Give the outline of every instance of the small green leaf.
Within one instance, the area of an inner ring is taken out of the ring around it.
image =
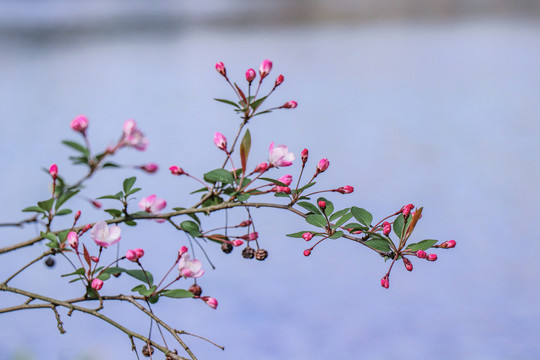
[[[158,302],[159,300],[159,295],[156,295],[149,297],[148,300],[149,303],[154,304]]]
[[[310,212],[314,213],[315,214],[321,214],[321,213],[318,207],[308,202],[298,202],[297,205],[302,207]]]
[[[122,213],[122,211],[117,209],[105,209],[104,211],[110,214],[111,216],[116,217],[121,217]]]
[[[80,152],[86,156],[90,155],[89,154],[88,149],[84,146],[76,142],[67,140],[62,141],[62,143],[67,146],[70,147],[75,150]]]
[[[360,230],[365,231],[369,229],[369,228],[363,225],[356,223],[350,223],[343,226],[346,228],[352,228],[354,232],[355,231]]]
[[[430,239],[426,239],[421,241],[417,243],[410,244],[406,246],[406,249],[411,251],[415,251],[422,250],[424,251],[430,248],[437,243],[437,240]]]
[[[45,213],[45,212],[41,207],[35,206],[31,206],[22,210],[22,212],[36,212]]]
[[[299,187],[299,191],[302,191],[316,184],[316,182],[313,182],[309,183],[300,188]]]
[[[211,171],[204,174],[204,180],[211,183],[220,182],[224,184],[230,184],[234,183],[234,178],[232,174],[228,171],[224,169],[216,169]]]
[[[329,217],[329,220],[332,221],[340,217],[349,212],[350,209],[348,208],[341,210],[334,213]],[[352,218],[352,215],[351,216]]]
[[[65,242],[66,239],[68,234],[71,230],[69,228],[58,233],[57,238],[58,236],[58,240],[62,243]]]
[[[131,220],[126,220],[124,223],[129,226],[135,226],[138,224],[135,221]]]
[[[85,273],[85,269],[81,267],[82,268],[79,268],[75,271],[71,273],[61,275],[61,277],[65,277],[75,275],[84,275]]]
[[[57,210],[68,200],[79,192],[79,190],[75,190],[77,191],[68,191],[59,196],[55,205],[55,210]]]
[[[243,202],[248,200],[251,195],[252,194],[247,193],[243,193],[241,194],[240,194],[236,197],[239,202]]]
[[[48,212],[51,210],[54,202],[54,198],[51,198],[51,199],[43,201],[38,202],[38,206],[44,210]]]
[[[174,298],[191,298],[195,296],[192,293],[187,290],[183,289],[172,289],[170,290],[165,290],[160,293],[161,296],[164,296]]]
[[[139,270],[126,270],[125,272],[129,275],[147,284],[149,284],[147,283],[153,284],[153,277],[151,273],[147,271]]]
[[[264,178],[262,177],[258,179],[266,181],[268,181],[276,185],[284,187],[287,187],[287,185],[277,180],[269,178]]]
[[[214,100],[224,103],[231,105],[237,108],[240,108],[239,105],[229,100],[223,99],[214,98]]]
[[[404,219],[402,214],[400,214],[394,221],[393,225],[393,229],[394,233],[398,236],[399,239],[401,239],[403,231],[404,225]]]
[[[51,241],[45,245],[47,246],[54,249],[58,249],[59,248],[59,244],[58,241],[54,240],[55,241]]]
[[[52,241],[56,241],[57,239],[57,235],[51,232],[46,233],[44,232],[40,232],[40,236],[44,238]]]
[[[365,244],[372,248],[377,250],[386,252],[390,252],[391,250],[389,243],[387,241],[380,239],[372,239],[367,241],[366,240]]]
[[[128,196],[133,194],[141,190],[141,188],[133,188],[135,189],[131,189],[128,193],[127,191],[126,196]]]
[[[186,231],[191,235],[194,237],[200,237],[201,235],[198,224],[192,221],[188,220],[184,221],[180,224],[180,225],[184,231]]]
[[[371,224],[373,217],[371,213],[370,213],[366,210],[362,208],[354,207],[354,205],[351,209],[351,212],[356,219],[361,223],[369,227]]]
[[[275,193],[274,196],[277,197],[284,197],[289,198],[289,195],[285,193]]]
[[[309,214],[308,216],[307,214],[306,221],[310,224],[319,227],[325,228],[327,224],[327,222],[324,216],[316,214]]]
[[[213,195],[213,196],[210,197],[203,202],[202,207],[208,207],[213,205],[217,205],[223,202],[223,200],[221,197]]]
[[[123,198],[124,194],[123,192],[118,192],[117,194],[113,195],[107,195],[96,198],[98,199],[110,199],[121,200]]]
[[[108,273],[104,272],[97,277],[97,278],[103,281],[105,281],[109,279],[111,275]]]
[[[310,232],[308,231],[301,231],[299,232],[288,234],[286,236],[294,238],[301,238],[302,236],[305,232]]]
[[[105,168],[109,167],[118,168],[121,166],[117,164],[112,162],[107,162],[103,164],[102,167]]]
[[[267,96],[266,96],[257,100],[250,104],[250,105],[253,110],[257,110],[258,107],[266,100]]]
[[[55,216],[60,216],[67,215],[72,213],[72,210],[70,209],[61,209],[60,211],[56,212]]]
[[[126,179],[125,179],[123,183],[123,187],[124,193],[128,194],[132,188],[136,180],[136,177],[131,177]]]
[[[336,231],[336,232],[328,238],[333,239],[337,239],[342,237],[343,235],[343,231]]]
[[[110,267],[102,271],[105,273],[113,274],[118,273],[126,272],[127,270],[123,268],[117,267]]]
[[[352,215],[351,213],[347,213],[344,215],[335,223],[334,228],[338,228],[339,227],[346,222],[352,217]]]

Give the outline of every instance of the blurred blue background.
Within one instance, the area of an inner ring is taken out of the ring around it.
[[[156,175],[137,174],[143,197],[154,193],[168,201],[168,208],[191,205],[198,198],[187,194],[199,186],[187,179],[170,176],[166,168],[177,164],[196,176],[221,165],[222,157],[211,141],[216,130],[233,139],[239,121],[229,107],[211,98],[233,98],[231,90],[214,69],[216,61],[224,61],[230,78],[244,85],[244,71],[269,58],[274,64],[269,83],[281,72],[286,80],[268,102],[276,107],[293,98],[300,104],[296,110],[278,111],[255,119],[250,126],[253,141],[250,165],[266,160],[269,143],[287,144],[298,157],[304,146],[310,150],[312,168],[324,156],[332,163],[317,183],[320,189],[354,185],[354,194],[331,196],[337,206],[358,206],[369,209],[378,220],[409,202],[424,207],[424,215],[415,232],[415,239],[457,240],[457,248],[439,252],[436,263],[415,260],[412,274],[399,265],[392,272],[389,291],[379,286],[389,264],[364,247],[345,240],[323,242],[308,259],[301,255],[307,243],[283,235],[310,228],[300,219],[272,209],[252,211],[263,248],[270,252],[265,262],[243,260],[238,249],[228,256],[211,243],[205,247],[217,270],[210,270],[199,280],[205,294],[220,300],[216,311],[199,301],[163,299],[153,309],[177,328],[203,336],[227,348],[224,352],[197,338],[183,337],[199,359],[534,359],[540,357],[539,263],[540,145],[540,3],[536,1],[333,1],[256,1],[238,0],[197,2],[89,1],[0,1],[0,164],[4,203],[0,211],[0,222],[17,221],[27,216],[19,210],[47,197],[50,177],[41,170],[56,162],[62,174],[73,181],[85,173],[68,162],[69,150],[59,143],[63,139],[78,139],[68,126],[73,117],[83,113],[90,118],[89,134],[95,148],[103,148],[118,139],[124,119],[133,118],[151,141],[147,152],[127,150],[118,156],[119,163],[137,165],[155,161],[162,167]],[[53,313],[45,309],[0,315],[0,359],[102,359],[135,358],[128,337],[106,324],[78,312],[69,317],[60,309],[67,335],[59,335]],[[188,244],[186,237],[166,225],[152,222],[134,228],[122,227],[121,251],[136,247],[146,248],[145,265],[157,277],[168,270],[180,245]],[[81,296],[81,288],[57,277],[71,269],[60,257],[52,270],[39,263],[12,282],[13,286],[66,298]],[[119,191],[123,178],[133,175],[134,169],[105,170],[88,183],[85,194],[90,198]],[[104,313],[146,335],[149,323],[125,304],[110,304]],[[1,257],[0,276],[2,280],[46,248],[41,244]],[[39,230],[29,225],[22,229],[2,228],[2,247],[35,236]],[[80,196],[71,207],[83,210],[83,223],[106,218]],[[118,282],[106,282],[102,293],[128,292],[137,282],[122,276]],[[224,212],[204,220],[207,229],[224,224]],[[2,294],[1,307],[22,303],[21,297]],[[246,219],[245,213],[238,209],[228,213],[232,224]],[[298,174],[299,164],[276,171],[271,175]]]

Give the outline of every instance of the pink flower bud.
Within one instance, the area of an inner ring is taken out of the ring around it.
[[[280,186],[276,186],[271,189],[273,192],[280,193],[284,193],[289,194],[291,193],[291,189],[288,186],[284,187]]]
[[[383,233],[386,237],[387,236],[390,234],[391,230],[391,224],[389,222],[385,221],[383,224]]]
[[[126,254],[126,259],[133,262],[137,261],[138,259],[137,253],[133,250],[128,250]]]
[[[410,213],[414,206],[413,204],[407,204],[409,205],[405,205],[401,210],[403,214],[404,217],[407,217]]]
[[[390,276],[386,275],[381,279],[381,286],[387,289],[389,288],[389,277]]]
[[[321,173],[325,171],[329,166],[329,161],[325,158],[324,158],[319,161],[319,162],[316,169],[317,173]]]
[[[268,60],[264,60],[261,64],[259,70],[259,74],[260,72],[261,79],[267,76],[270,72],[272,68],[272,62]]]
[[[67,236],[67,240],[69,245],[74,249],[77,249],[79,243],[77,234],[73,231],[70,231]]]
[[[402,257],[405,268],[409,271],[412,271],[413,270],[413,266],[409,259],[405,257]]]
[[[201,297],[201,299],[209,306],[214,309],[216,309],[218,305],[218,301],[214,298],[206,296]]]
[[[88,120],[86,116],[82,115],[81,115],[72,120],[72,121],[70,125],[73,130],[84,134],[88,126]]]
[[[54,181],[55,180],[56,180],[58,172],[58,168],[56,164],[54,164],[50,166],[49,172]]]
[[[242,245],[244,243],[243,241],[239,239],[236,239],[232,241],[233,246],[237,247]]]
[[[454,248],[456,244],[456,241],[454,240],[448,240],[450,241],[446,241],[439,245],[440,248],[444,248],[446,249],[450,248]]]
[[[303,163],[306,163],[308,159],[308,155],[309,155],[308,149],[303,149],[301,153],[301,159]]]
[[[275,87],[279,86],[284,80],[284,79],[283,75],[280,74],[277,78],[275,82]]]
[[[256,73],[254,69],[251,68],[247,70],[245,76],[246,76],[246,80],[250,83],[255,79],[256,75]]]
[[[238,226],[239,227],[246,227],[252,224],[252,221],[250,220],[245,220],[241,222]]]
[[[91,287],[96,290],[101,290],[101,289],[103,286],[103,281],[97,278],[93,280],[91,284]]]
[[[251,241],[258,239],[258,232],[252,232],[254,233],[250,233],[248,237],[248,240]]]
[[[307,257],[308,256],[310,256],[311,252],[311,250],[310,249],[306,249],[305,251],[304,249],[303,255]]]
[[[428,254],[426,258],[429,261],[436,261],[437,259],[437,255],[435,254]]]
[[[226,77],[226,70],[224,65],[223,62],[219,62],[215,64],[215,67],[218,72],[219,73],[223,76]]]
[[[99,262],[99,258],[95,256],[91,256],[90,258],[93,262],[97,263]]]
[[[79,209],[75,215],[74,220],[76,222],[77,222],[81,215],[81,211]]]
[[[136,251],[137,256],[139,259],[143,257],[145,253],[143,249],[139,248],[134,249],[135,253]]]
[[[83,229],[81,231],[79,235],[80,236],[86,232],[93,227],[92,226],[91,224],[86,224],[88,225],[85,225]]]
[[[326,202],[322,200],[321,199],[318,203],[318,205],[323,211],[326,207]]]
[[[427,253],[426,252],[422,250],[418,250],[417,252],[416,250],[416,256],[419,258],[425,258],[427,257]]]
[[[150,173],[155,173],[158,169],[158,165],[154,163],[150,163],[140,166],[140,169],[146,172],[152,174]]]
[[[309,232],[306,232],[302,234],[302,238],[306,241],[310,241],[313,237],[313,234]]]
[[[102,205],[99,201],[95,200],[91,200],[92,205],[96,208],[99,209],[103,206]]]
[[[182,246],[179,250],[178,252],[178,256],[180,257],[184,254],[188,252],[188,248],[186,246]]]
[[[258,164],[255,169],[254,172],[259,172],[264,173],[269,167],[268,163],[264,162],[259,164]]]
[[[185,174],[185,173],[182,168],[181,168],[177,166],[172,166],[168,169],[170,170],[172,175],[181,175]]]
[[[293,181],[292,175],[285,175],[278,179],[278,181],[288,186],[292,183],[292,179]]]
[[[352,186],[347,185],[339,188],[334,191],[336,191],[342,194],[346,194],[351,193],[355,190],[354,189]]]
[[[222,150],[225,151],[227,150],[227,141],[226,137],[222,134],[218,132],[216,132],[214,136],[214,142],[217,147]]]
[[[292,100],[287,102],[283,105],[282,104],[282,108],[291,109],[293,109],[297,107],[297,102]]]

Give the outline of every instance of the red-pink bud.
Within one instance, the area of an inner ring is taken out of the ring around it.
[[[439,245],[440,248],[446,248],[444,249],[454,248],[456,244],[456,241],[454,240],[448,240],[450,241],[446,241]]]
[[[73,130],[84,134],[88,126],[88,120],[86,116],[82,115],[80,115],[73,119],[70,125]]]
[[[381,279],[381,286],[387,289],[389,288],[389,277],[390,276],[386,275]]]
[[[95,256],[92,256],[90,257],[91,261],[92,261],[96,263],[99,262],[99,258]]]
[[[79,210],[78,210],[74,217],[74,221],[77,222],[81,215],[81,211]]]
[[[390,234],[391,230],[391,224],[389,222],[385,221],[383,224],[383,233],[386,237],[387,236]]]
[[[182,246],[179,250],[178,252],[178,256],[179,258],[184,254],[188,252],[188,248],[186,246]]]
[[[86,224],[88,225],[85,225],[83,229],[81,231],[79,235],[80,236],[86,232],[93,227],[92,226],[91,224]]]
[[[319,162],[316,169],[317,173],[321,173],[325,171],[329,167],[329,163],[328,159],[324,158],[319,161]]]
[[[309,232],[306,232],[302,234],[302,238],[306,241],[310,241],[313,237],[313,234]]]
[[[77,234],[73,231],[70,231],[67,236],[67,240],[69,245],[74,249],[77,249],[79,243]]]
[[[214,136],[214,142],[217,147],[222,150],[225,151],[227,150],[227,141],[226,137],[222,134],[218,132],[216,132]]]
[[[103,286],[103,281],[97,278],[92,281],[91,286],[93,288],[96,290],[100,290]]]
[[[158,169],[159,168],[157,164],[153,163],[149,163],[138,167],[142,170],[146,172],[152,174],[150,173],[155,173]]]
[[[214,309],[216,309],[218,305],[218,301],[214,298],[206,296],[201,297],[201,299],[209,306]]]
[[[264,173],[269,167],[268,163],[264,162],[259,164],[258,164],[255,169],[254,172],[259,172]]]
[[[409,204],[404,206],[403,207],[401,210],[403,214],[404,217],[407,217],[410,213],[414,206],[413,204]]]
[[[435,254],[428,254],[426,258],[429,261],[436,261],[437,259],[437,255]]]
[[[185,173],[183,169],[177,166],[172,166],[168,169],[170,170],[172,175],[181,175],[185,174]]]
[[[223,62],[219,62],[215,64],[215,67],[218,72],[219,73],[223,76],[226,77],[226,70],[224,65]]]
[[[126,254],[126,259],[133,262],[137,261],[138,259],[137,253],[133,250],[128,250]]]
[[[311,250],[309,249],[307,249],[303,251],[303,255],[307,257],[308,256],[310,256],[311,252]]]
[[[425,258],[427,257],[427,253],[426,252],[422,250],[418,250],[417,252],[416,250],[416,256],[419,258]]]
[[[285,175],[278,179],[278,181],[288,186],[292,183],[292,179],[293,181],[292,175]]]
[[[92,205],[96,208],[99,209],[103,206],[102,205],[99,201],[95,200],[91,200]]]
[[[303,149],[301,153],[301,158],[303,163],[306,163],[308,159],[309,152],[308,149]]]
[[[258,232],[252,232],[254,233],[250,233],[248,237],[248,240],[251,241],[258,239]]]
[[[318,203],[318,206],[322,209],[324,210],[326,207],[326,202],[322,200],[321,199]]]
[[[291,109],[293,109],[297,107],[297,102],[292,100],[287,102],[283,105],[282,104],[282,108]]]
[[[275,87],[279,86],[284,80],[284,79],[283,75],[280,74],[277,78],[275,82]]]
[[[255,79],[256,75],[256,73],[254,69],[251,68],[247,70],[245,76],[246,76],[246,80],[250,83]]]
[[[246,227],[252,224],[252,221],[250,220],[245,220],[241,222],[238,226],[239,227]]]
[[[135,253],[136,251],[137,256],[139,259],[143,257],[145,253],[143,249],[139,248],[134,249]]]
[[[412,271],[413,270],[413,266],[411,262],[408,258],[404,257],[402,257],[405,268],[409,271]]]
[[[354,190],[355,189],[351,186],[347,185],[339,188],[334,191],[336,191],[342,194],[348,194],[353,192]]]
[[[242,245],[244,243],[243,241],[239,239],[236,239],[232,241],[233,246],[237,247]]]
[[[272,62],[269,60],[264,60],[261,64],[259,69],[260,77],[261,75],[261,80],[269,74],[272,68]]]
[[[50,166],[49,171],[50,174],[54,181],[55,180],[56,180],[58,172],[58,168],[56,164],[54,164]]]

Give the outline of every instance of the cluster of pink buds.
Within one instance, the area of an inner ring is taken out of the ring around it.
[[[135,121],[131,119],[125,121],[123,128],[123,133],[124,131],[122,142],[123,145],[134,147],[136,150],[144,151],[148,145],[149,141],[144,135],[137,127],[137,125]]]
[[[384,223],[383,221],[383,233],[386,237],[387,236],[390,234],[391,230],[391,224],[389,222],[385,221]]]
[[[436,254],[428,254],[424,251],[423,250],[419,250],[415,253],[418,258],[420,258],[425,259],[429,261],[436,261],[438,257],[437,256]]]
[[[389,288],[389,276],[387,273],[381,280],[381,286],[387,289]]]
[[[281,186],[274,186],[271,190],[272,192],[281,193],[290,194],[291,192],[291,191],[290,187],[286,186],[285,187]]]
[[[130,260],[128,261],[136,262],[141,258],[144,256],[144,250],[140,248],[135,248],[137,249],[129,250],[127,251],[126,255],[126,259]]]
[[[306,232],[302,234],[302,238],[306,241],[310,241],[313,237],[313,234],[309,232]]]
[[[414,205],[413,204],[409,204],[402,207],[401,212],[402,212],[404,217],[407,218],[411,212],[411,211],[414,207]]]

